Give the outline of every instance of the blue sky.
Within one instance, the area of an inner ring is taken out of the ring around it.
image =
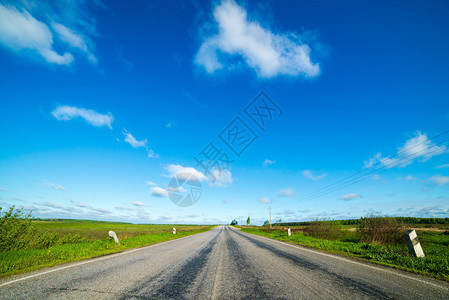
[[[0,1],[0,190],[0,203],[3,208],[15,204],[39,217],[76,218],[152,223],[225,223],[250,216],[254,224],[263,223],[271,206],[273,220],[293,221],[297,220],[355,218],[371,214],[432,217],[449,217],[449,157],[448,153],[449,127],[449,38],[447,34],[449,5],[448,1],[346,1],[338,3],[334,1],[184,1],[177,5],[163,1]],[[176,206],[167,196],[177,193],[168,186],[172,177],[189,175],[202,186],[202,195],[193,206]],[[209,159],[209,170],[197,164],[210,142],[232,162],[225,165]],[[254,139],[244,144],[249,136],[238,138],[238,155],[231,149],[236,141],[225,140],[232,130],[245,126]],[[251,116],[257,106],[266,117]],[[255,123],[263,119],[266,123],[260,127]],[[338,181],[359,172],[345,181]]]

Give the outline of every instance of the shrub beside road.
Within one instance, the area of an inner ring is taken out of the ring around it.
[[[418,231],[418,236],[425,254],[426,258],[416,258],[409,255],[405,241],[402,236],[409,227],[405,224],[398,224],[391,218],[365,218],[366,222],[362,222],[356,230],[345,230],[338,222],[328,221],[321,221],[311,222],[306,226],[292,226],[292,236],[287,235],[287,227],[275,227],[271,229],[267,227],[241,226],[240,230],[246,232],[308,247],[362,259],[372,262],[438,278],[449,281],[449,231],[434,231],[430,228]]]

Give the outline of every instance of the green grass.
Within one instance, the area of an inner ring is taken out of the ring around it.
[[[296,244],[308,247],[362,259],[372,262],[409,271],[416,273],[423,274],[449,281],[449,235],[444,232],[438,232],[422,231],[418,232],[419,238],[425,254],[426,258],[419,258],[411,257],[405,244],[386,246],[359,242],[360,240],[356,233],[352,233],[346,232],[342,234],[339,240],[329,240],[316,238],[308,236],[301,232],[295,232],[289,237],[286,232],[278,229],[269,230],[262,228],[250,228],[240,227],[242,231]]]
[[[34,238],[49,239],[49,243],[38,243],[39,247],[31,247],[0,252],[0,278],[55,265],[113,253],[132,248],[141,247],[210,230],[212,226],[186,225],[141,225],[122,223],[87,221],[81,222],[74,220],[68,221],[33,221],[31,226],[36,229],[40,236]],[[115,231],[120,241],[120,245],[116,245],[108,236],[109,229]],[[177,235],[171,234],[174,226],[177,230]],[[50,247],[42,247],[42,244],[48,244]]]
[[[93,221],[85,220],[68,220],[52,221],[32,221],[32,224],[41,230],[57,234],[58,239],[68,235],[80,235],[84,238],[90,241],[94,241],[108,238],[107,232],[111,230],[115,232],[120,240],[143,235],[167,232],[170,232],[174,226],[179,232],[195,230],[207,227],[208,226],[186,225],[155,225],[137,224],[114,222]]]

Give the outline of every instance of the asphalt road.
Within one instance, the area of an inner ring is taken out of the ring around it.
[[[221,226],[207,232],[147,247],[131,250],[117,254],[25,274],[4,280],[0,282],[0,299],[7,299],[197,299],[364,299],[368,298],[393,299],[449,299],[449,284],[437,280],[360,262],[244,233],[225,226]]]

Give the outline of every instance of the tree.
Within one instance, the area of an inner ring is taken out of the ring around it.
[[[269,226],[270,224],[269,225],[269,220],[266,220],[263,225],[264,226]]]
[[[232,221],[230,225],[238,225],[238,223],[236,219],[232,220]]]
[[[247,225],[250,225],[250,217],[248,217],[247,221]]]

